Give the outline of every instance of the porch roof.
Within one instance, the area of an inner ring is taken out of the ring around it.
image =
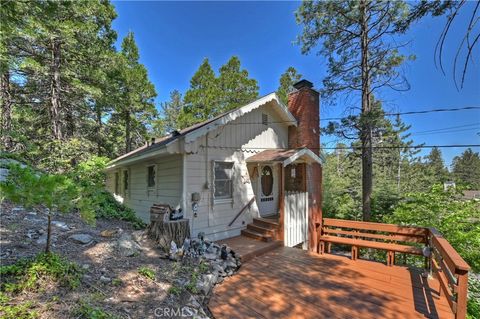
[[[305,148],[299,149],[285,149],[265,150],[250,157],[246,159],[247,163],[275,162],[282,163],[284,167],[296,161],[302,161],[308,163],[317,163],[321,165],[323,164],[324,160],[309,149]]]

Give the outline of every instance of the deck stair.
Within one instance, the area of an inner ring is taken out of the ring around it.
[[[242,230],[241,234],[248,237],[266,242],[269,242],[275,239],[279,228],[279,224],[277,219],[269,218],[254,218],[252,223],[248,224],[246,229]]]

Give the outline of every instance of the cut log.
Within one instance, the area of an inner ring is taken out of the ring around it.
[[[176,243],[178,247],[182,246],[185,239],[190,237],[189,219],[181,219],[180,220],[170,221],[152,221],[147,228],[147,232],[148,236],[152,239],[166,252],[168,252],[170,248],[170,244],[172,240]]]

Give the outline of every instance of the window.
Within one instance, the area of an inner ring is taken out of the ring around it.
[[[115,194],[119,194],[120,183],[119,176],[119,172],[116,172],[115,175]]]
[[[230,162],[214,162],[214,199],[232,199],[232,193],[233,187],[232,183],[233,177],[233,167],[234,163]]]
[[[268,126],[268,115],[263,113],[262,114],[262,124]]]
[[[126,193],[128,191],[129,185],[129,179],[128,181],[129,177],[128,170],[124,170],[123,175],[123,184],[124,192]]]
[[[155,187],[155,166],[153,165],[147,167],[147,184],[148,188],[152,188]]]

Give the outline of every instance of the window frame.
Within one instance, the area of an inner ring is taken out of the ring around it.
[[[147,171],[146,178],[147,188],[148,190],[152,190],[156,188],[157,182],[157,169],[155,164],[151,164],[153,165],[147,165],[146,167]],[[150,169],[151,168],[153,168],[153,185],[151,185],[149,184],[150,180],[150,175],[149,177]]]
[[[130,186],[131,188],[130,181],[130,173],[129,169],[124,169],[122,172],[122,179],[123,183],[122,184],[124,196],[125,196],[129,195],[130,191]]]
[[[212,196],[215,204],[216,203],[228,203],[233,202],[233,195],[234,189],[233,184],[235,176],[235,162],[231,161],[219,160],[214,160],[213,163],[213,171],[212,169],[213,179]],[[217,179],[215,174],[215,170],[216,166],[217,163],[226,164],[231,164],[231,175],[230,179]],[[230,193],[229,197],[217,197],[216,194],[216,188],[215,186],[217,181],[230,181]]]
[[[116,195],[120,195],[120,173],[117,169],[114,174],[114,194]]]

